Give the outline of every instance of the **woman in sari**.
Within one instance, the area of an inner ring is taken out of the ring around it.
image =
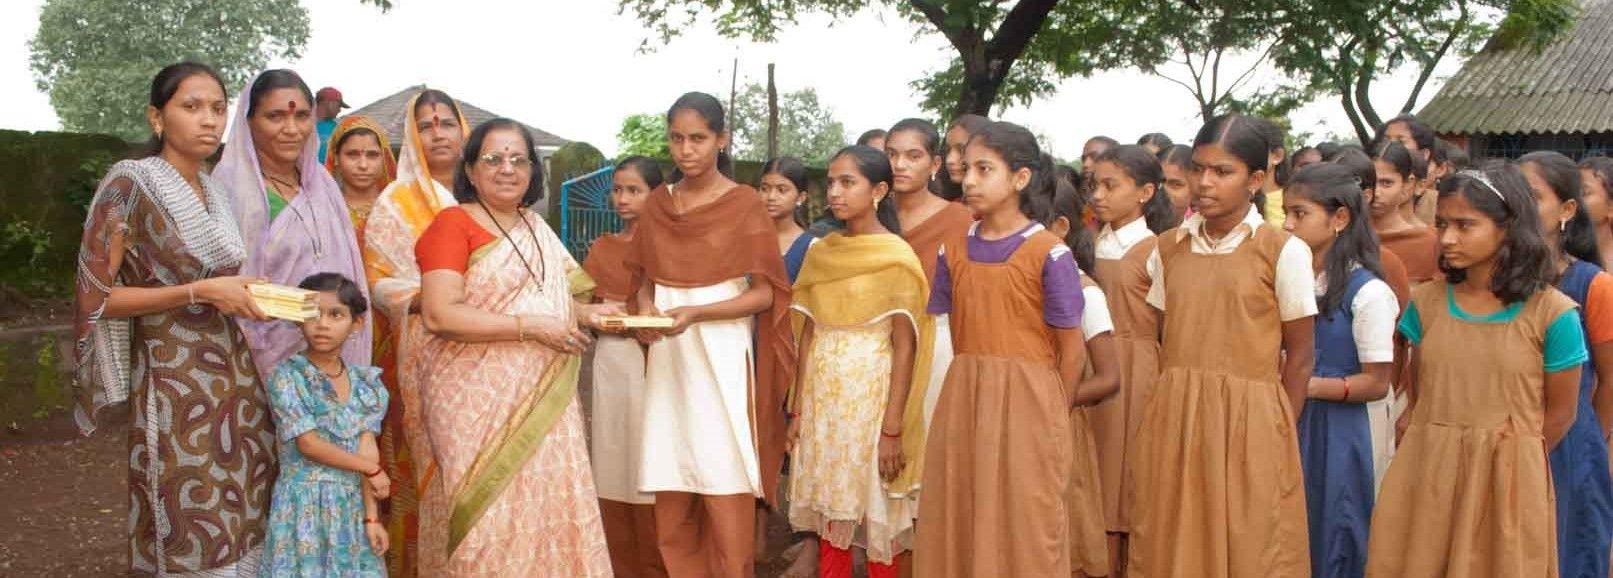
[[[394,578],[415,576],[417,563],[418,493],[425,472],[414,468],[410,446],[419,430],[410,431],[404,424],[419,422],[411,412],[417,402],[399,389],[399,362],[407,345],[424,339],[425,333],[417,321],[420,274],[413,252],[418,238],[439,211],[456,204],[450,188],[468,130],[456,101],[441,91],[428,88],[412,98],[405,112],[404,137],[396,180],[386,187],[373,205],[365,225],[364,260],[376,316],[376,365],[382,369],[382,381],[392,395],[379,444],[388,477],[397,482],[386,509],[391,548],[387,554],[389,575]]]
[[[330,136],[330,153],[326,158],[325,165],[328,172],[338,181],[357,237],[360,250],[364,247],[365,227],[372,209],[381,192],[396,178],[396,160],[384,129],[364,115],[343,117]],[[378,328],[375,335],[383,334]]]
[[[554,232],[525,209],[542,197],[542,180],[530,135],[515,121],[497,118],[478,127],[468,138],[464,161],[455,178],[454,196],[462,204],[442,210],[422,236],[415,252],[422,275],[420,298],[423,325],[430,335],[406,358],[401,387],[421,402],[409,411],[419,416],[429,446],[412,445],[417,462],[427,472],[421,497],[420,574],[432,576],[556,576],[581,577],[612,575],[586,444],[584,423],[575,394],[581,354],[591,338],[578,327],[579,322],[598,328],[598,314],[621,312],[621,305],[583,305],[572,300],[568,275],[579,269]]]
[[[319,139],[313,129],[312,92],[295,72],[283,69],[260,72],[239,97],[226,148],[213,174],[225,184],[247,253],[241,273],[277,284],[293,286],[314,273],[337,272],[350,279],[363,279],[363,264],[339,186],[318,160]],[[299,325],[283,320],[241,322],[260,376],[272,375],[276,366],[306,346]],[[342,357],[355,365],[370,365],[371,345],[369,329],[359,328],[343,347]]]
[[[129,438],[129,500],[130,564],[135,574],[162,576],[255,576],[265,534],[269,495],[276,467],[269,403],[236,319],[265,319],[246,291],[247,278],[236,275],[248,256],[231,214],[225,189],[200,168],[218,147],[226,121],[227,101],[219,76],[203,64],[181,63],[166,67],[153,79],[147,117],[154,130],[151,157],[117,162],[100,185],[89,209],[79,257],[76,297],[76,419],[85,436],[94,431],[100,408],[129,401],[133,415]]]

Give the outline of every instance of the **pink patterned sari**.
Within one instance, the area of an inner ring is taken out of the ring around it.
[[[422,576],[557,576],[576,577],[611,576],[611,572],[585,440],[585,427],[575,394],[579,360],[533,342],[462,343],[431,336],[418,324],[410,324],[408,342],[418,344],[404,362],[401,386],[409,416],[404,421],[416,465],[425,472],[421,492],[420,560]],[[537,283],[515,255],[511,240],[496,240],[473,252],[465,278],[466,304],[486,311],[513,314],[571,317],[570,273],[579,269],[560,241],[539,219],[533,232],[511,231],[513,242],[526,257],[542,256]]]

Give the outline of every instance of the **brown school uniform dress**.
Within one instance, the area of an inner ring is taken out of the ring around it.
[[[1042,270],[1050,250],[1061,241],[1041,230],[1025,241],[1004,263],[976,263],[967,258],[967,233],[948,239],[944,256],[953,281],[952,324],[955,355],[931,426],[916,535],[914,576],[925,578],[991,577],[1062,577],[1071,574],[1069,523],[1065,506],[1073,454],[1067,392],[1058,372],[1055,334],[1043,318]]]
[[[1128,570],[1130,577],[1278,578],[1310,575],[1306,505],[1292,409],[1280,379],[1281,321],[1275,283],[1277,261],[1288,234],[1264,224],[1251,237],[1225,255],[1193,253],[1187,231],[1176,230],[1158,238],[1158,250],[1165,278],[1189,281],[1167,283],[1162,372],[1145,406],[1132,463],[1135,487]]]
[[[1131,516],[1131,482],[1126,472],[1127,455],[1135,449],[1136,437],[1148,396],[1160,371],[1160,312],[1146,302],[1152,281],[1147,269],[1147,262],[1157,242],[1157,236],[1136,243],[1121,259],[1100,259],[1096,261],[1097,280],[1107,297],[1120,369],[1120,389],[1111,397],[1088,410],[1097,447],[1107,532],[1129,532]]]
[[[1090,408],[1075,408],[1070,411],[1070,429],[1072,444],[1071,476],[1065,496],[1065,503],[1069,525],[1069,540],[1072,576],[1105,576],[1111,573],[1106,531],[1105,498],[1098,443],[1095,437]],[[1100,286],[1091,277],[1083,275],[1081,281],[1083,288]],[[1092,359],[1088,357],[1083,377],[1090,377],[1093,371]]]
[[[1380,234],[1380,243],[1382,248],[1394,253],[1404,265],[1410,283],[1414,286],[1431,280],[1442,279],[1443,275],[1439,268],[1440,249],[1437,234],[1431,227],[1416,227],[1390,234]]]
[[[1558,575],[1554,493],[1542,430],[1544,421],[1544,337],[1550,324],[1576,304],[1555,289],[1546,289],[1529,298],[1511,322],[1478,322],[1453,317],[1445,283],[1430,283],[1413,290],[1413,299],[1422,328],[1417,401],[1397,454],[1386,475],[1373,514],[1367,562],[1367,576],[1377,578],[1441,576],[1471,578],[1504,577],[1550,578]]]

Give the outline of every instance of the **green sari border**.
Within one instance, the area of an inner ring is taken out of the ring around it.
[[[451,555],[494,501],[510,483],[528,460],[534,456],[571,401],[576,390],[580,367],[580,356],[568,355],[550,364],[540,379],[538,394],[518,408],[497,440],[480,454],[471,466],[464,485],[454,496],[449,526],[448,550]]]

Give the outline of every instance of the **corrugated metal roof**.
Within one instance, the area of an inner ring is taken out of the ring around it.
[[[1526,47],[1502,48],[1490,46],[1471,57],[1417,115],[1437,132],[1450,134],[1567,133],[1613,131],[1613,0],[1583,0],[1576,27],[1560,40],[1538,52]]]
[[[351,115],[362,115],[367,116],[387,130],[388,137],[395,146],[400,146],[403,141],[403,129],[407,104],[412,97],[427,88],[425,85],[415,85],[362,107],[352,110]],[[462,113],[471,127],[500,116],[457,98]],[[536,147],[558,147],[568,143],[568,140],[538,128],[522,123],[532,135]]]

